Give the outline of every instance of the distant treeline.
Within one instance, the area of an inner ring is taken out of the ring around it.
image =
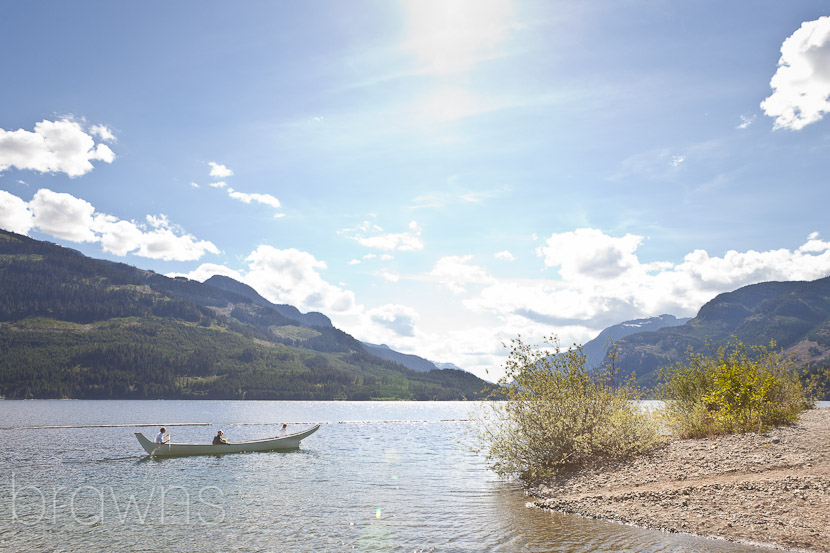
[[[483,387],[480,380],[468,373],[452,370],[417,372],[357,351],[352,351],[340,357],[279,344],[262,345],[219,326],[207,327],[159,318],[126,318],[88,325],[82,325],[39,318],[26,320],[21,326],[5,324],[0,329],[0,393],[10,398],[32,398],[239,399],[378,399],[451,400],[478,397]]]

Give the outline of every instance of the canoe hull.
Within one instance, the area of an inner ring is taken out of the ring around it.
[[[319,424],[306,430],[280,438],[231,443],[223,445],[203,444],[182,444],[176,443],[159,445],[149,440],[141,433],[134,433],[143,448],[151,457],[169,457],[203,455],[217,455],[246,452],[289,451],[298,449],[301,440],[311,435],[319,429]]]

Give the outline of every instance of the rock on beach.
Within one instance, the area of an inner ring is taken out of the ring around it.
[[[536,507],[652,528],[741,542],[761,544],[789,550],[830,553],[830,409],[814,409],[804,413],[793,426],[775,428],[766,433],[722,436],[709,439],[672,440],[650,454],[630,461],[577,472],[538,485],[528,490]]]

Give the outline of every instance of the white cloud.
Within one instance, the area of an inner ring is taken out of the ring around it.
[[[454,293],[459,294],[467,291],[467,286],[475,284],[488,284],[496,281],[483,268],[469,263],[472,258],[471,254],[464,256],[447,256],[438,260],[432,270],[428,275],[431,279],[436,281],[447,287]]]
[[[530,325],[551,328],[580,324],[589,327],[602,324],[608,319],[616,323],[631,317],[624,316],[616,321],[621,314],[619,307],[611,304],[608,298],[594,288],[582,288],[576,285],[570,287],[558,285],[554,281],[540,280],[514,281],[500,280],[483,289],[478,296],[465,300],[465,306],[474,311],[485,311],[493,313],[505,320],[512,320],[518,334]],[[604,316],[615,307],[609,316]]]
[[[755,120],[757,116],[753,114],[750,118],[744,115],[740,115],[741,122],[736,128],[742,130],[748,128]]]
[[[498,260],[506,261],[511,262],[516,259],[510,251],[504,250],[505,251],[498,252],[494,254],[494,258]]]
[[[93,125],[90,129],[90,133],[94,136],[98,136],[102,140],[108,142],[116,142],[116,137],[108,127],[98,124],[100,125]]]
[[[424,245],[420,238],[421,234],[421,230],[415,221],[410,222],[408,226],[408,231],[397,233],[384,233],[382,228],[367,221],[360,225],[357,229],[346,229],[338,233],[344,234],[352,234],[351,238],[366,247],[387,251],[419,251],[423,249]]]
[[[34,224],[39,230],[52,236],[76,242],[98,242],[98,237],[93,230],[93,217],[95,209],[89,202],[65,193],[57,193],[47,189],[40,189],[35,194],[29,205],[34,217]]]
[[[391,331],[398,336],[411,337],[415,336],[416,329],[416,325],[420,317],[416,310],[407,306],[395,304],[388,304],[377,308],[368,310],[367,315],[372,322],[382,327]]]
[[[830,241],[821,240],[817,233],[811,234],[803,245],[792,250],[728,252],[721,256],[713,256],[702,250],[693,251],[677,262],[662,261],[643,264],[631,249],[631,244],[640,244],[641,237],[613,237],[589,228],[570,236],[555,235],[553,242],[587,243],[592,253],[582,257],[570,249],[572,258],[564,259],[565,253],[560,250],[557,267],[569,267],[561,278],[545,279],[494,279],[475,293],[462,297],[461,304],[469,310],[464,315],[465,325],[452,325],[440,331],[436,326],[442,321],[428,321],[435,334],[417,334],[414,338],[389,338],[388,345],[401,351],[411,351],[436,361],[450,361],[483,377],[494,379],[501,375],[506,352],[498,346],[519,334],[529,343],[540,343],[545,335],[557,334],[565,346],[590,340],[602,329],[629,319],[671,313],[677,316],[694,316],[702,305],[720,293],[734,290],[749,284],[773,280],[812,280],[830,275]],[[597,259],[613,259],[609,275],[602,279],[586,278],[584,271]],[[538,253],[545,256],[550,240]],[[585,242],[578,241],[579,236],[590,238]],[[609,249],[617,254],[605,255]],[[361,331],[370,332],[372,328],[366,327]],[[466,265],[469,259],[459,258]]]
[[[34,227],[34,222],[33,215],[29,208],[28,203],[13,194],[0,190],[0,228],[20,234],[27,234]]]
[[[673,155],[671,163],[673,167],[676,167],[683,163],[686,159],[684,155],[679,154],[674,156]]]
[[[197,239],[191,234],[176,234],[166,221],[166,217],[154,218],[148,215],[147,219],[155,229],[142,235],[140,244],[136,255],[156,259],[186,261],[199,260],[206,252],[218,254],[220,250],[211,242]]]
[[[575,232],[553,235],[538,252],[545,260],[546,265],[559,267],[561,280],[500,280],[483,289],[479,295],[464,302],[471,310],[492,313],[504,320],[514,319],[517,332],[529,325],[542,325],[561,334],[562,327],[590,334],[630,318],[671,313],[680,316],[693,316],[702,305],[719,293],[733,290],[749,284],[774,280],[812,280],[830,275],[830,244],[812,235],[804,245],[794,250],[783,249],[766,251],[726,252],[722,257],[710,256],[706,251],[696,250],[686,255],[680,263],[663,262],[641,263],[634,252],[642,240],[639,236],[612,237],[593,229],[579,229]],[[521,324],[517,318],[526,319]]]
[[[806,253],[820,253],[826,250],[830,249],[830,242],[824,241],[819,238],[819,232],[813,232],[808,237],[808,241],[798,249],[799,252]]]
[[[325,281],[319,273],[327,268],[326,262],[317,260],[312,254],[294,249],[281,250],[268,245],[261,245],[246,258],[249,268],[244,281],[255,288],[262,295],[274,303],[289,303],[302,309],[336,313],[346,312],[354,308],[355,302],[353,293]]]
[[[169,222],[166,215],[162,214],[157,216],[151,215],[147,215],[146,218],[148,224],[154,228],[166,228],[170,226]]]
[[[760,104],[767,116],[775,117],[774,128],[788,128],[797,131],[809,124],[819,121],[830,109],[830,16],[823,16],[816,20],[803,22],[800,28],[783,42],[777,70],[769,83],[774,92]]]
[[[111,149],[103,143],[96,144],[92,134],[110,134],[106,127],[95,126],[89,135],[79,122],[67,118],[57,121],[44,120],[35,124],[34,132],[21,129],[14,131],[0,130],[0,173],[12,167],[22,170],[32,170],[43,173],[63,172],[72,178],[86,174],[94,168],[91,161],[97,160],[110,163],[116,158]]]
[[[356,265],[361,263],[361,260],[357,259],[353,259],[348,262],[349,265]]]
[[[200,187],[199,184],[193,181],[190,182],[192,183],[190,183],[193,188],[198,188]]]
[[[212,177],[219,178],[224,178],[234,175],[233,171],[224,165],[211,161],[209,164],[211,168],[208,174]]]
[[[209,187],[224,189],[230,198],[240,201],[247,204],[257,203],[269,206],[277,210],[281,207],[280,201],[274,196],[270,194],[256,193],[247,193],[238,191],[228,186],[227,182],[223,180],[220,180],[209,183]],[[212,161],[208,164],[212,167],[209,173],[211,177],[218,178],[224,178],[234,175],[233,171],[224,165]],[[280,218],[286,215],[283,213],[275,213],[273,218]],[[197,188],[199,187],[197,183],[193,182],[192,185]]]
[[[235,270],[225,266],[205,263],[189,273],[172,273],[167,276],[182,276],[203,282],[215,274],[225,275],[249,285],[271,302],[278,304],[289,304],[295,306],[302,311],[319,311],[331,316],[367,322],[368,318],[363,307],[356,304],[354,293],[346,289],[342,284],[334,285],[326,281],[321,274],[327,269],[327,263],[317,259],[310,253],[292,249],[278,249],[268,245],[260,245],[245,258],[245,268]],[[385,325],[396,324],[393,317]],[[364,335],[354,334],[360,338],[365,339]]]
[[[145,233],[134,223],[130,221],[120,220],[113,216],[102,214],[97,214],[94,218],[94,230],[100,234],[100,239],[103,249],[108,252],[121,256],[125,256],[126,254],[139,248]]]
[[[105,251],[122,256],[132,252],[136,255],[156,259],[187,261],[197,260],[207,253],[219,254],[219,250],[211,242],[197,239],[170,224],[165,215],[147,216],[147,225],[142,225],[99,212],[89,202],[65,193],[59,193],[46,189],[39,189],[28,203],[6,192],[0,191],[0,227],[23,233],[36,230],[54,237],[76,242],[100,243]]]
[[[642,237],[629,234],[621,238],[605,235],[601,230],[581,228],[574,231],[551,235],[546,241],[546,245],[538,248],[537,253],[544,258],[546,267],[558,266],[560,275],[566,279],[582,278],[595,279],[606,279],[616,277],[629,269],[638,265],[638,261],[634,253],[642,241]]]
[[[398,282],[400,279],[400,275],[386,271],[380,272],[380,276],[386,280],[392,282]]]
[[[269,194],[249,193],[238,192],[232,189],[228,189],[228,193],[229,197],[239,200],[247,204],[255,202],[270,206],[275,209],[279,209],[281,204],[277,198]]]
[[[203,282],[213,276],[218,275],[226,276],[234,279],[240,282],[244,282],[244,275],[238,271],[233,270],[226,266],[210,263],[202,263],[199,267],[188,273],[168,273],[167,276],[172,278],[182,276],[196,281]]]

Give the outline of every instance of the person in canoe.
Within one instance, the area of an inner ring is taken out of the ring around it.
[[[155,444],[168,444],[170,441],[170,435],[166,431],[166,427],[161,427],[160,430],[155,439]]]
[[[224,438],[223,431],[219,430],[217,434],[214,438],[213,441],[213,445],[227,445],[228,443],[226,439]]]
[[[278,431],[276,436],[277,438],[281,438],[287,436],[287,424],[284,423],[280,429]]]

